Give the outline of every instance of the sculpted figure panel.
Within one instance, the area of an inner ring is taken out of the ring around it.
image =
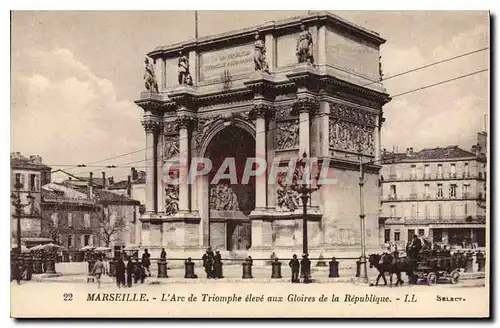
[[[374,126],[376,125],[376,114],[367,111],[359,108],[353,107],[348,105],[331,102],[330,105],[330,115],[334,117],[349,121],[355,122],[361,125],[365,125]]]
[[[173,185],[167,184],[165,187],[165,211],[166,215],[173,215],[177,213],[179,209],[179,204],[178,206],[179,198],[179,187],[178,183]],[[171,179],[175,179],[178,178],[178,172],[173,172],[169,173]]]
[[[281,150],[293,148],[299,146],[299,125],[297,121],[293,120],[294,121],[280,122],[276,124],[277,129],[276,130],[276,140],[277,150]]]
[[[357,153],[361,149],[363,154],[368,155],[373,155],[374,151],[373,127],[359,125],[354,123],[333,118],[330,118],[329,125],[329,130],[330,148],[343,151],[347,151]]]
[[[178,154],[179,152],[179,136],[177,135],[172,135],[170,136],[164,136],[164,159],[167,160],[172,158]]]
[[[277,211],[288,211],[292,212],[299,208],[300,202],[300,197],[298,192],[292,188],[292,184],[286,184],[286,173],[280,172],[277,177],[277,187],[276,192],[277,202]]]
[[[211,210],[228,211],[239,211],[239,206],[237,196],[235,192],[231,188],[228,184],[224,183],[220,183],[212,188],[211,187],[210,194],[210,198],[209,207]]]

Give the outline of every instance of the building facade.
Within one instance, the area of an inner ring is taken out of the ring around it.
[[[95,200],[89,199],[87,194],[56,183],[50,183],[42,187],[42,229],[46,237],[52,239],[53,242],[64,247],[69,252],[70,257],[84,246],[99,246],[100,232],[100,220],[99,213],[100,209]]]
[[[68,187],[68,183],[53,183],[43,186],[42,193],[42,219],[44,235],[70,251],[75,251],[85,246],[102,246],[121,249],[126,246],[136,244],[136,225],[139,214],[138,208],[140,203],[128,197],[103,189],[93,187],[92,183],[93,179],[90,179],[87,186],[80,185],[77,189]]]
[[[30,156],[29,158],[25,157],[18,152],[13,152],[10,156],[11,178],[11,192],[20,198],[22,206],[21,217],[21,243],[29,246],[34,243],[36,244],[47,242],[42,235],[41,222],[42,218],[41,207],[41,186],[50,182],[50,177],[51,168],[43,164],[42,158],[38,155]],[[16,244],[17,228],[17,216],[14,207],[11,205],[11,231],[12,245]],[[21,188],[16,189],[17,185]]]
[[[469,151],[454,146],[426,149],[417,152],[410,148],[404,153],[395,153],[383,152],[384,164],[381,172],[382,190],[382,210],[380,232],[380,242],[396,242],[402,246],[415,234],[423,236],[436,243],[470,248],[472,244],[485,247],[486,213],[486,135],[480,132],[478,144]]]
[[[378,213],[380,202],[379,185],[380,135],[383,105],[390,100],[381,83],[380,47],[385,41],[376,33],[355,25],[329,13],[321,12],[286,20],[267,23],[260,26],[157,48],[149,53],[145,61],[145,90],[136,104],[144,109],[143,124],[146,136],[145,214],[141,216],[141,247],[152,249],[154,253],[165,247],[170,254],[198,254],[207,246],[227,252],[250,252],[256,256],[269,256],[273,251],[280,257],[302,252],[303,230],[301,201],[288,182],[278,179],[273,184],[268,171],[242,184],[241,173],[248,158],[257,157],[281,167],[305,153],[309,157],[318,159],[318,169],[325,167],[336,183],[323,186],[312,194],[307,225],[310,254],[315,257],[322,251],[359,256],[361,240],[359,193],[359,160],[370,164],[364,165],[365,228],[366,246],[378,247]],[[197,176],[193,184],[185,183],[194,158],[209,158],[213,166],[207,175]],[[234,158],[238,181],[223,179],[213,183],[217,171],[227,158]],[[180,177],[181,184],[166,183],[165,175]]]

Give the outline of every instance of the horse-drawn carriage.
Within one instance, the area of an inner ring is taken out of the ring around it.
[[[460,276],[460,269],[465,268],[465,257],[461,254],[455,254],[451,255],[449,251],[445,250],[437,250],[425,249],[418,255],[416,262],[416,266],[413,272],[413,279],[412,283],[416,283],[420,280],[425,279],[429,285],[436,284],[441,279],[446,279],[454,284],[458,283]]]
[[[375,285],[378,285],[379,279],[382,278],[386,286],[385,272],[389,273],[391,287],[392,285],[392,275],[396,274],[397,279],[396,286],[402,284],[401,273],[406,271],[410,284],[417,284],[419,280],[424,280],[430,285],[437,284],[440,279],[447,279],[454,284],[458,283],[460,276],[460,269],[465,268],[467,259],[464,253],[456,253],[452,255],[449,250],[438,247],[433,247],[431,243],[424,239],[420,248],[412,248],[410,242],[406,248],[406,256],[401,256],[397,250],[393,252],[387,252],[383,254],[371,254],[368,259],[371,267],[375,267],[379,272]]]

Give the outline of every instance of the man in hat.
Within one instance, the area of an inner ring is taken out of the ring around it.
[[[294,283],[298,283],[299,281],[299,277],[300,263],[298,259],[296,254],[293,254],[293,258],[292,259],[289,263],[290,269],[291,267],[292,275],[291,282]]]
[[[219,279],[219,278],[223,278],[222,268],[222,264],[220,251],[217,250],[215,255],[214,258],[213,270],[214,272],[214,278]]]
[[[311,282],[310,277],[310,267],[311,263],[309,259],[308,258],[308,254],[306,253],[304,253],[302,257],[302,260],[300,261],[302,273],[304,279],[303,282],[305,283],[309,283]]]
[[[422,243],[420,239],[419,239],[417,235],[413,235],[412,241],[411,242],[408,248],[408,255],[411,259],[416,260],[417,260],[419,254],[421,249],[422,249]]]
[[[207,273],[207,279],[209,279],[213,277],[213,265],[214,255],[211,249],[211,247],[209,247],[206,251],[202,258],[203,262],[203,265],[205,269],[206,275]]]
[[[149,276],[151,276],[150,265],[151,264],[150,259],[150,254],[148,253],[148,249],[145,249],[143,254],[142,257],[142,265],[147,272]]]

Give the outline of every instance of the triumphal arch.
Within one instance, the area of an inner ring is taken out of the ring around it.
[[[382,106],[390,100],[381,83],[380,47],[385,41],[376,33],[355,25],[330,13],[320,12],[281,21],[267,22],[260,26],[155,48],[145,59],[145,90],[136,104],[144,109],[143,121],[146,137],[146,211],[140,219],[141,247],[150,249],[154,254],[164,247],[170,257],[201,256],[202,250],[209,246],[235,256],[250,254],[254,257],[269,258],[273,252],[280,257],[301,253],[303,237],[301,201],[287,179],[270,179],[270,170],[242,181],[248,158],[263,158],[266,162],[284,166],[304,153],[309,157],[317,159],[318,167],[326,166],[333,181],[312,192],[307,224],[309,251],[311,256],[339,254],[359,256],[361,239],[360,217],[359,158],[364,162],[364,206],[366,247],[379,247],[378,216],[380,201],[379,185],[380,131],[383,122]],[[236,181],[227,175],[214,179],[225,158],[233,158]],[[207,173],[192,178],[191,166]],[[199,158],[209,159],[212,165],[192,163]],[[180,183],[170,183],[179,177]]]

